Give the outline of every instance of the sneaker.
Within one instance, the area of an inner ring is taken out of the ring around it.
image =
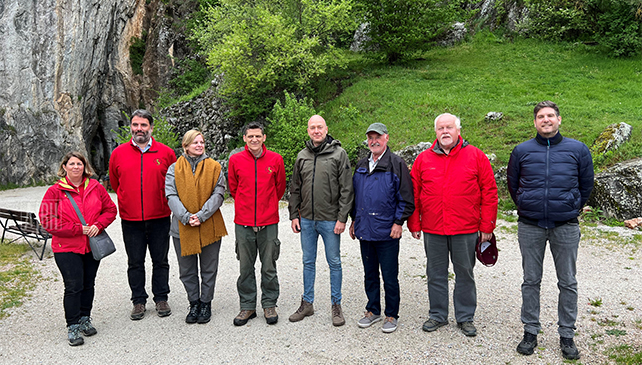
[[[197,322],[198,314],[200,310],[200,300],[193,302],[190,303],[190,306],[188,314],[186,317],[185,322],[189,324],[192,324]]]
[[[235,326],[240,326],[245,325],[248,321],[249,319],[256,318],[256,311],[254,310],[241,310],[239,314],[235,317],[233,322]]]
[[[373,324],[381,320],[383,318],[379,315],[376,315],[369,311],[366,311],[363,318],[358,321],[357,323],[359,327],[363,328],[367,328],[371,326]]]
[[[131,320],[139,320],[143,318],[144,318],[145,313],[146,309],[144,303],[140,303],[138,304],[134,304],[134,306],[131,312],[130,316]]]
[[[390,333],[394,332],[397,328],[397,325],[398,321],[396,318],[392,317],[386,317],[384,323],[382,327],[382,331],[385,333]]]
[[[269,308],[264,308],[264,316],[266,320],[266,323],[270,325],[275,324],[278,322],[278,315],[274,306]]]
[[[422,327],[423,330],[427,332],[431,332],[435,331],[439,328],[444,326],[448,324],[448,322],[447,321],[441,322],[431,318],[425,322],[424,323]]]
[[[76,324],[68,326],[68,337],[69,345],[72,346],[76,346],[84,344],[84,340],[80,333],[80,324]]]
[[[332,307],[332,322],[334,326],[341,326],[345,324],[345,320],[342,313],[341,305],[339,304],[333,304]]]
[[[297,322],[308,316],[310,316],[314,314],[314,310],[313,305],[312,303],[306,301],[302,298],[300,306],[289,318],[290,323],[291,322]]]
[[[159,317],[166,317],[170,315],[171,315],[171,309],[167,301],[160,301],[156,303],[156,310]]]
[[[97,334],[97,332],[96,328],[92,325],[91,320],[89,316],[82,316],[79,321],[79,326],[80,324],[79,330],[86,336],[92,336],[96,334]]]
[[[579,352],[574,342],[573,338],[560,337],[560,347],[564,358],[570,360],[576,360],[580,358]]]
[[[522,341],[518,344],[517,348],[517,352],[524,355],[530,355],[534,353],[534,350],[537,346],[537,335],[529,333],[525,331]]]
[[[477,331],[472,321],[468,321],[464,322],[458,323],[458,326],[465,335],[469,337],[473,337],[477,335]]]
[[[202,324],[208,323],[210,321],[211,317],[211,302],[201,302],[199,310],[197,317],[197,323]]]

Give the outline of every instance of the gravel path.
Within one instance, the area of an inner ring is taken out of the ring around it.
[[[49,247],[43,261],[33,260],[41,276],[40,282],[22,306],[9,311],[11,315],[0,321],[0,364],[91,364],[114,363],[125,364],[286,363],[401,363],[444,364],[562,364],[557,332],[557,290],[552,258],[547,251],[543,281],[541,318],[543,327],[536,353],[528,358],[515,352],[523,332],[520,316],[521,259],[516,238],[516,223],[501,221],[496,231],[500,253],[498,264],[490,269],[478,264],[475,268],[478,294],[477,337],[467,338],[457,328],[451,313],[450,324],[433,333],[422,332],[421,325],[427,319],[428,309],[423,242],[411,238],[407,229],[401,241],[400,262],[401,303],[399,329],[391,334],[383,334],[378,325],[365,329],[359,329],[355,322],[362,316],[366,300],[363,285],[363,271],[357,241],[352,241],[347,234],[342,235],[343,283],[343,306],[347,324],[337,329],[331,325],[329,272],[320,243],[317,269],[315,314],[297,323],[289,323],[286,318],[298,308],[302,291],[302,269],[299,237],[291,232],[285,204],[281,210],[280,237],[282,244],[278,263],[281,292],[278,310],[280,322],[268,327],[261,314],[243,327],[234,327],[232,321],[239,309],[236,285],[238,266],[234,251],[233,202],[227,202],[221,207],[231,236],[224,237],[211,323],[185,325],[188,302],[178,276],[174,249],[170,249],[170,303],[174,313],[169,317],[159,319],[151,303],[143,321],[130,321],[131,306],[126,274],[126,259],[119,219],[107,229],[117,245],[117,252],[103,261],[98,272],[93,318],[99,334],[85,339],[85,346],[71,347],[67,344],[62,302],[63,284]],[[609,364],[606,349],[620,344],[642,347],[642,258],[639,232],[601,226],[584,229],[578,260],[578,274],[580,295],[576,342],[580,350],[583,364]],[[0,192],[0,206],[36,212],[47,187],[35,187]],[[601,307],[589,306],[589,299],[603,298]],[[606,334],[607,330],[621,330],[627,333],[619,336]],[[147,290],[151,292],[148,277]]]

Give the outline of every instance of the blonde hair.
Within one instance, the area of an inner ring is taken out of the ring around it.
[[[187,148],[190,146],[197,136],[202,136],[204,140],[204,137],[201,132],[195,129],[192,129],[185,133],[185,134],[182,140],[182,146],[183,150],[187,155]]]
[[[94,175],[94,171],[90,164],[86,158],[83,154],[77,151],[73,151],[66,154],[63,158],[59,166],[57,175],[60,177],[66,177],[67,173],[64,168],[64,167],[72,157],[78,158],[83,164],[84,168],[83,177],[90,177]]]

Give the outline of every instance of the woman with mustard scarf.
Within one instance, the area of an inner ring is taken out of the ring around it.
[[[224,200],[225,180],[220,164],[207,156],[204,150],[204,139],[202,133],[196,130],[190,130],[184,136],[182,142],[184,154],[167,170],[165,192],[169,206],[173,214],[170,234],[173,239],[179,266],[180,278],[185,288],[190,304],[189,313],[185,319],[186,323],[208,323],[211,317],[211,302],[213,298],[218,267],[221,238],[227,234],[223,218],[219,209]],[[200,264],[200,285],[199,282],[199,262]]]

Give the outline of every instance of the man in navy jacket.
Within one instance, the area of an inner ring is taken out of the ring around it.
[[[390,151],[387,144],[389,138],[386,126],[381,123],[372,123],[366,133],[368,146],[371,152],[370,156],[361,160],[357,163],[353,179],[354,195],[354,205],[351,213],[352,221],[349,232],[352,239],[358,238],[360,242],[362,260],[364,265],[364,276],[365,288],[368,300],[364,317],[357,322],[360,327],[366,328],[382,319],[381,314],[379,268],[384,281],[385,301],[385,320],[381,330],[386,333],[394,332],[397,326],[400,297],[398,274],[399,241],[402,234],[402,226],[414,210],[414,202],[412,181],[406,164],[401,158]]]
[[[543,101],[536,105],[534,112],[534,123],[538,136],[515,147],[510,157],[507,174],[509,192],[518,209],[518,237],[522,258],[523,272],[521,319],[524,325],[524,337],[517,348],[518,353],[531,355],[537,346],[537,335],[541,328],[539,317],[540,309],[540,286],[547,240],[555,263],[559,289],[558,318],[561,351],[565,359],[579,359],[579,353],[573,341],[577,311],[577,293],[576,264],[580,234],[578,217],[592,190],[594,177],[592,159],[588,147],[580,141],[564,137],[559,132],[561,119],[557,105],[550,101]]]

